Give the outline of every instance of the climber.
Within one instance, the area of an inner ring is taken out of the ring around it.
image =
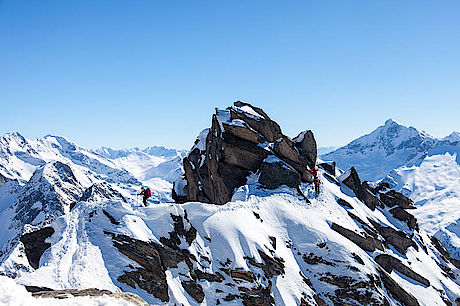
[[[318,197],[320,190],[320,181],[318,175],[318,169],[314,167],[313,168],[309,170],[313,175],[314,179],[313,178],[313,182],[315,186],[315,192]]]
[[[144,206],[147,206],[147,200],[151,195],[151,193],[150,188],[144,188],[142,185],[141,190],[141,192],[137,195],[142,195],[143,197],[143,202]]]

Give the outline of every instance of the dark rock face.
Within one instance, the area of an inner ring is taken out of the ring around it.
[[[387,254],[381,254],[376,257],[375,260],[386,272],[391,273],[393,269],[411,278],[428,287],[430,284],[429,280],[428,280],[405,265],[397,258]]]
[[[48,238],[51,237],[55,230],[51,227],[46,227],[39,230],[29,233],[25,234],[21,236],[20,240],[24,245],[26,256],[30,264],[34,269],[38,269],[39,265],[40,259],[45,250],[49,248],[51,244],[44,241]]]
[[[395,218],[402,221],[407,223],[409,229],[418,229],[418,223],[416,218],[411,214],[407,212],[407,211],[400,207],[395,207],[388,211],[395,217]]]
[[[43,288],[30,286],[26,286],[26,289],[30,292],[32,292],[32,296],[38,298],[44,298],[65,299],[71,297],[80,297],[84,296],[95,297],[99,297],[105,295],[119,299],[124,300],[132,304],[142,306],[147,306],[148,304],[137,295],[132,293],[123,292],[117,293],[113,293],[108,290],[101,290],[96,288],[82,289],[84,290],[73,289],[55,290],[47,288]]]
[[[334,162],[324,162],[317,165],[329,173],[330,175],[335,176],[336,168],[336,163]]]
[[[349,170],[350,171],[349,175],[341,181],[354,192],[358,199],[364,202],[370,209],[375,210],[376,206],[381,206],[379,199],[368,189],[366,184],[362,183],[354,167]]]
[[[418,306],[419,304],[416,298],[411,294],[406,291],[394,280],[391,277],[387,272],[382,269],[378,269],[381,278],[384,285],[394,298],[401,302],[403,305],[412,306]]]
[[[0,186],[2,186],[8,179],[4,176],[1,174],[0,175]]]
[[[126,203],[126,199],[117,191],[112,188],[109,183],[103,182],[101,183],[96,183],[92,185],[84,191],[82,196],[80,197],[79,201],[98,202],[109,199],[120,200]]]
[[[370,221],[377,230],[380,235],[389,243],[394,246],[396,250],[402,254],[405,254],[410,246],[414,247],[414,249],[418,250],[417,244],[402,231],[396,230],[390,227],[382,226],[371,220]]]
[[[331,228],[332,229],[350,240],[356,244],[364,250],[372,252],[376,250],[376,249],[381,250],[383,251],[383,247],[382,243],[378,240],[372,237],[364,237],[335,223],[332,223]]]
[[[173,199],[177,202],[195,201],[218,204],[223,204],[231,200],[235,189],[246,184],[248,176],[252,173],[260,174],[260,183],[264,188],[273,189],[284,185],[294,188],[298,187],[301,181],[312,182],[312,176],[308,169],[316,164],[316,142],[311,131],[303,132],[294,141],[282,134],[281,129],[277,123],[270,119],[264,111],[244,102],[239,101],[225,110],[217,110],[212,119],[211,127],[207,133],[200,136],[188,156],[184,158],[183,162],[185,174],[183,180],[175,182],[173,190]]]
[[[279,187],[283,185],[287,185],[288,187],[295,188],[301,183],[301,178],[298,172],[293,168],[280,160],[279,162],[273,162],[271,163],[263,162],[260,169],[259,183],[263,186],[269,189],[274,189]]]
[[[398,206],[405,209],[411,209],[415,208],[413,205],[413,201],[400,193],[393,190],[389,190],[391,191],[380,193],[380,200],[386,205],[390,207],[397,206]]]
[[[306,131],[301,133],[294,139],[295,145],[298,150],[300,154],[305,160],[310,168],[315,167],[317,156],[317,146],[316,141],[313,134],[311,130]]]

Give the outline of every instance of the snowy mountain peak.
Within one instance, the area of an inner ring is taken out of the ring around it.
[[[373,181],[381,178],[388,174],[391,170],[409,162],[415,163],[422,158],[431,147],[436,143],[437,139],[413,127],[407,127],[389,118],[384,125],[380,126],[374,131],[355,140],[343,147],[322,156],[323,159],[336,161],[340,168],[346,169],[354,166],[365,180]],[[376,163],[374,167],[367,166]]]
[[[455,131],[453,132],[449,135],[441,139],[443,141],[452,142],[450,143],[459,142],[460,140],[460,133]]]

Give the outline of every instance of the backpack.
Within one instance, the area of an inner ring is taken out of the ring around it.
[[[150,188],[148,188],[145,190],[145,194],[147,198],[150,198],[151,197],[151,193]]]

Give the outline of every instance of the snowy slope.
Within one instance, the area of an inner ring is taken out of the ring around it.
[[[276,305],[299,305],[302,298],[309,303],[315,304],[315,296],[321,298],[329,305],[342,300],[336,297],[338,284],[352,287],[350,292],[342,287],[344,296],[354,291],[362,301],[381,301],[386,298],[394,305],[398,304],[394,296],[374,283],[379,277],[374,258],[382,252],[367,252],[331,229],[332,222],[359,233],[364,233],[363,225],[351,218],[349,211],[363,220],[370,219],[382,225],[393,227],[401,225],[379,211],[373,212],[343,187],[338,186],[323,177],[322,195],[316,199],[310,185],[303,185],[302,189],[310,200],[310,205],[293,190],[287,188],[270,191],[261,190],[257,185],[249,185],[239,191],[246,193],[247,201],[235,201],[222,206],[198,203],[176,204],[160,204],[145,208],[135,206],[132,196],[126,203],[114,200],[81,202],[69,213],[61,216],[52,223],[55,233],[47,240],[52,246],[43,253],[38,269],[20,270],[15,281],[27,285],[38,285],[55,289],[95,287],[99,289],[120,290],[134,292],[150,303],[196,305],[196,300],[184,288],[184,283],[191,281],[197,270],[224,278],[220,281],[201,279],[196,280],[204,292],[204,301],[207,305],[224,304],[232,305],[242,303],[242,291],[258,288],[271,288],[271,295]],[[453,302],[460,294],[458,269],[450,265],[455,274],[455,281],[445,276],[439,265],[440,255],[430,244],[428,235],[422,232],[414,235],[418,249],[410,247],[404,256],[390,246],[386,251],[399,259],[429,280],[430,286],[426,286],[395,271],[390,274],[404,289],[416,297],[421,305],[442,305],[448,296]],[[182,260],[174,267],[166,269],[165,276],[169,301],[165,301],[157,297],[144,286],[141,278],[133,288],[121,276],[138,271],[143,261],[130,256],[130,249],[137,243],[145,242],[154,245],[166,245],[172,233],[180,231],[172,216],[179,216],[187,233],[193,227],[196,231],[196,236],[178,235],[177,245],[183,254],[191,254],[189,262]],[[278,259],[282,264],[281,272],[272,267],[273,275],[263,269],[267,260],[263,256]],[[8,259],[6,268],[14,269],[16,263],[28,265],[24,257],[15,256]],[[120,252],[114,237],[130,237],[120,247],[129,246],[125,253]],[[337,198],[345,199],[353,208],[345,208],[337,204]],[[226,296],[236,295],[235,300],[225,301]],[[238,271],[247,271],[243,276],[238,276]],[[423,249],[423,244],[428,246],[427,253]],[[352,289],[359,283],[360,290]],[[15,252],[20,253],[20,246]]]
[[[378,128],[370,134],[357,139],[346,146],[328,154],[322,155],[323,159],[336,161],[339,168],[346,169],[354,165],[362,178],[372,181],[382,180],[389,183],[391,187],[411,198],[415,203],[418,209],[413,211],[418,220],[420,227],[436,237],[446,246],[454,258],[460,259],[460,210],[458,206],[460,202],[460,133],[454,132],[443,139],[436,139],[412,127],[408,128],[389,119],[384,125]]]

